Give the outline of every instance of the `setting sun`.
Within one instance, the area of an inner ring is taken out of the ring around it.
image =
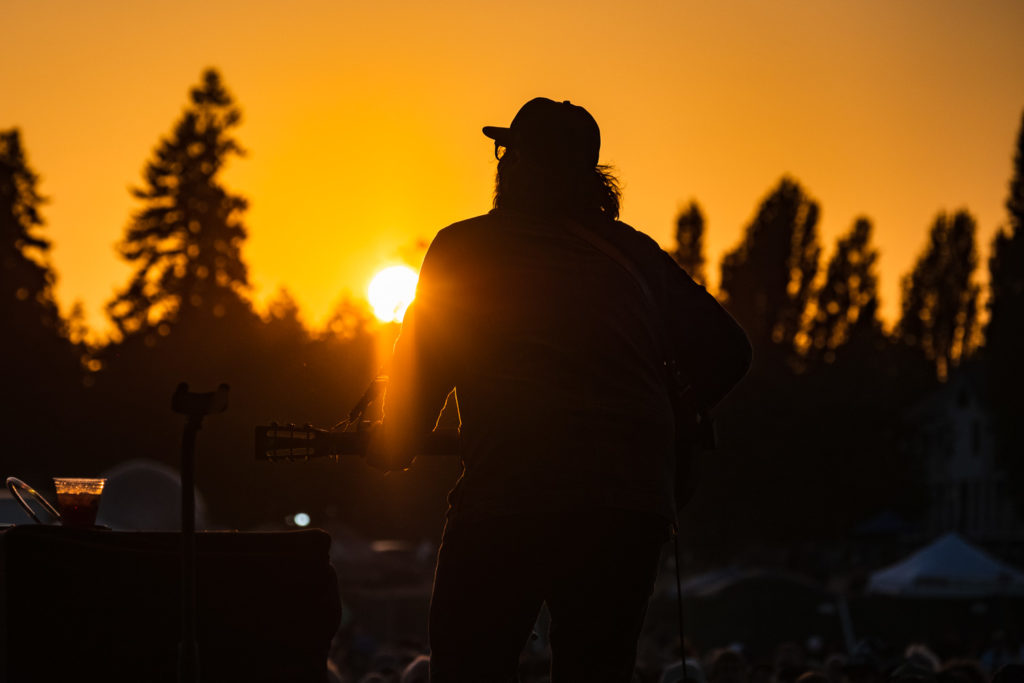
[[[412,269],[406,266],[392,266],[379,271],[373,278],[368,288],[368,298],[376,317],[383,322],[401,322],[407,308],[414,298],[418,277],[417,273]]]

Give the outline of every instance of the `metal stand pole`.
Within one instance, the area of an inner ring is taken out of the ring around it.
[[[180,383],[172,398],[172,411],[186,415],[186,422],[183,433],[181,467],[181,534],[182,542],[181,585],[182,621],[178,657],[178,683],[199,683],[199,661],[196,628],[195,509],[194,484],[195,441],[205,415],[223,412],[227,408],[228,386],[222,383],[215,392],[203,393],[188,392],[188,384]]]

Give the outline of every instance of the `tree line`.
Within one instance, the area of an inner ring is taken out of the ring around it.
[[[6,330],[0,337],[7,444],[5,471],[38,482],[51,475],[94,474],[124,460],[147,457],[175,466],[181,421],[168,407],[176,383],[185,379],[201,390],[226,380],[233,387],[228,414],[208,421],[200,438],[199,486],[216,521],[237,528],[262,523],[305,508],[317,524],[333,516],[364,533],[436,535],[457,464],[449,460],[420,461],[410,474],[382,478],[356,461],[274,465],[253,461],[251,427],[273,418],[331,424],[349,409],[374,374],[376,338],[396,331],[373,324],[364,303],[347,299],[322,331],[311,332],[299,321],[297,303],[283,290],[262,316],[253,307],[244,259],[246,199],[222,185],[223,166],[245,152],[234,135],[242,113],[217,72],[209,69],[190,92],[186,108],[146,162],[140,186],[131,191],[139,204],[117,248],[134,271],[105,309],[118,334],[99,347],[86,344],[80,308],[62,318],[53,297],[54,275],[42,215],[44,202],[17,128],[0,132],[0,300]],[[877,258],[871,219],[858,217],[824,261],[818,233],[819,205],[795,179],[784,176],[762,201],[737,246],[722,258],[719,297],[751,335],[756,365],[723,413],[720,450],[707,464],[705,482],[687,513],[692,543],[708,552],[753,539],[780,542],[839,534],[881,506],[919,513],[924,494],[917,466],[899,451],[906,408],[967,362],[990,368],[990,404],[996,417],[1006,467],[1022,480],[1021,466],[1008,457],[1024,440],[1012,417],[1022,405],[1013,377],[1024,377],[1016,349],[1024,316],[1024,120],[1010,183],[1007,224],[998,232],[989,262],[988,321],[982,329],[975,219],[965,210],[937,215],[916,265],[902,280],[901,317],[890,332],[878,320]],[[678,215],[674,257],[696,280],[706,282],[703,211],[693,201]]]
[[[878,250],[872,243],[873,224],[868,217],[857,217],[847,232],[839,236],[826,261],[817,233],[819,205],[796,180],[784,176],[762,201],[738,245],[722,257],[719,298],[749,333],[754,347],[754,366],[723,412],[720,428],[721,449],[705,464],[710,473],[684,517],[693,542],[711,552],[725,541],[727,553],[736,549],[735,539],[745,539],[744,547],[806,539],[839,538],[873,513],[888,509],[920,521],[927,504],[925,463],[911,456],[907,443],[916,426],[908,413],[953,373],[966,370],[979,376],[994,433],[996,462],[1006,471],[1015,500],[1024,500],[1024,433],[1017,419],[1024,405],[1019,382],[1024,376],[1019,346],[1024,337],[1024,116],[1013,156],[1006,223],[997,230],[989,261],[988,317],[983,326],[975,218],[965,209],[937,214],[912,270],[901,278],[901,314],[890,332],[885,330],[878,316],[877,271]],[[703,246],[705,219],[697,201],[682,209],[677,219],[675,259],[699,281],[706,279]]]

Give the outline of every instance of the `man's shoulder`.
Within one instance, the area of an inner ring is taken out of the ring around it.
[[[548,226],[553,221],[558,220],[493,210],[488,213],[459,221],[451,224],[440,230],[435,237],[432,245],[434,249],[456,248],[461,245],[466,245],[492,239],[507,231],[514,232]],[[634,257],[646,262],[672,259],[652,237],[622,221],[604,219],[592,223],[588,221],[586,227],[596,232]]]
[[[635,228],[628,224],[618,220],[604,222],[605,229],[609,231],[612,237],[627,241],[647,249],[658,251],[663,251],[660,246],[655,240],[645,233]]]
[[[492,212],[458,221],[443,228],[435,235],[431,245],[432,249],[451,247],[465,243],[469,240],[477,239],[483,235],[494,232],[500,220]]]
[[[461,235],[475,231],[493,228],[500,222],[500,218],[494,211],[484,214],[458,221],[447,226],[440,231],[437,235]]]
[[[621,221],[609,221],[602,226],[603,236],[619,248],[629,260],[644,273],[648,283],[662,296],[675,305],[684,299],[688,300],[703,291],[703,287],[695,283],[677,261],[652,238],[645,233]]]
[[[672,258],[665,251],[652,237],[624,222],[617,220],[602,222],[598,228],[605,238],[611,241],[636,259],[648,263],[657,262],[661,265],[665,265],[664,260]]]

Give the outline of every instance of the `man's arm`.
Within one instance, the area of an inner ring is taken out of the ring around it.
[[[423,438],[432,431],[447,396],[455,384],[451,373],[454,333],[451,306],[454,284],[452,270],[445,255],[443,240],[436,239],[427,252],[421,271],[415,300],[406,312],[401,332],[396,342],[389,372],[389,380],[383,407],[384,417],[380,435],[371,448],[371,461],[388,469],[401,469],[409,466],[422,445]]]

